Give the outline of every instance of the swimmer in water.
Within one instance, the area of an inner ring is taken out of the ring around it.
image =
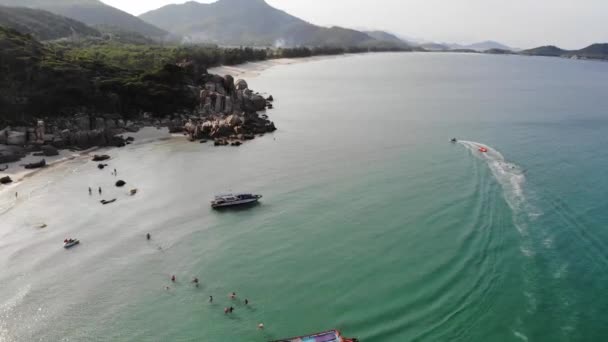
[[[235,299],[236,297],[236,293],[234,292],[232,292],[229,297],[232,299]]]
[[[171,281],[175,283],[176,282],[176,278],[174,274],[173,276],[172,274]]]

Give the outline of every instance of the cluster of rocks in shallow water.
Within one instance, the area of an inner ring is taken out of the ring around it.
[[[276,131],[274,123],[268,119],[268,115],[258,113],[272,107],[273,96],[265,98],[261,95],[250,90],[246,81],[241,79],[235,82],[232,76],[207,75],[205,79],[204,88],[200,93],[200,103],[198,115],[189,117],[184,125],[184,130],[189,136],[191,140],[202,140],[213,139],[216,146],[223,146],[228,145],[239,146],[247,140],[252,140],[258,135]]]

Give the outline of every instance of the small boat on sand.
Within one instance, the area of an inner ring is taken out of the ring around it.
[[[226,195],[219,195],[214,198],[216,199],[211,202],[211,207],[215,209],[229,207],[239,206],[256,203],[262,198],[262,195],[250,194],[228,194]]]
[[[67,249],[68,249],[79,244],[80,241],[77,239],[68,239],[64,240],[64,248]]]
[[[273,341],[270,342],[358,342],[357,338],[344,338],[338,330],[332,330],[325,332],[302,336],[295,337]]]
[[[110,204],[116,202],[116,199],[111,199],[113,200],[101,200],[100,203],[104,205]]]

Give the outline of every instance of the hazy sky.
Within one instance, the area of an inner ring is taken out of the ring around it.
[[[325,26],[336,25],[354,28],[369,28],[386,30],[410,37],[441,42],[470,43],[483,40],[497,40],[513,47],[524,48],[547,44],[554,44],[566,48],[580,48],[595,42],[608,42],[608,0],[324,0],[266,0],[269,4],[312,23]],[[172,3],[181,3],[186,2],[181,0],[101,0],[106,3],[131,13],[138,14]],[[204,3],[215,2],[212,0],[198,0]]]

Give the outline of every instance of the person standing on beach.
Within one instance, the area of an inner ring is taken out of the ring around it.
[[[114,176],[117,176],[117,171],[118,170],[114,169]]]
[[[99,194],[101,195],[102,194],[102,190],[100,186],[98,189]]]
[[[148,232],[146,236],[147,240],[150,240],[151,238],[150,232],[149,234]]]
[[[15,193],[15,197],[17,200],[18,196],[18,192]]]
[[[91,187],[88,188],[89,194],[90,195],[92,195],[92,191]]]

